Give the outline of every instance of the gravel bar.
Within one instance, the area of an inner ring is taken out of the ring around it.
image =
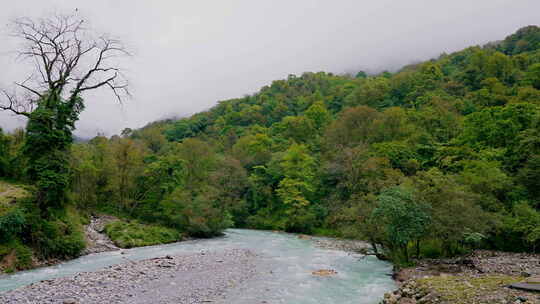
[[[99,271],[93,272],[85,272],[69,277],[46,280],[13,290],[0,295],[0,303],[23,303],[27,304],[34,303],[87,304],[94,303],[154,303],[158,304],[179,303],[211,303],[230,289],[238,286],[258,273],[258,264],[259,256],[251,251],[240,249],[217,251],[205,251],[195,254],[176,256],[169,256],[110,266]]]

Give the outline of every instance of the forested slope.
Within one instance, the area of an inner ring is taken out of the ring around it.
[[[540,243],[540,28],[529,25],[498,43],[473,47],[418,64],[407,66],[395,73],[386,72],[369,76],[362,72],[354,76],[311,73],[276,81],[250,96],[220,102],[209,110],[184,119],[156,122],[138,130],[125,129],[122,135],[109,138],[99,136],[87,142],[74,145],[71,155],[72,180],[70,200],[77,209],[90,213],[99,211],[169,227],[193,236],[212,236],[230,226],[338,235],[369,240],[395,261],[407,261],[411,255],[428,256],[454,255],[476,246],[505,250],[534,251]],[[11,178],[24,179],[23,160],[18,158],[17,146],[24,134],[2,136],[0,148],[11,151],[0,155],[0,173]]]

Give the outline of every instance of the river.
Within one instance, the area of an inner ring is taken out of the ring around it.
[[[392,267],[389,263],[380,261],[371,256],[363,256],[342,251],[316,247],[314,239],[300,239],[297,235],[284,233],[238,229],[228,229],[223,237],[205,240],[198,240],[182,242],[165,245],[136,248],[127,250],[101,253],[84,256],[58,265],[31,270],[0,277],[0,292],[4,292],[44,280],[69,276],[82,272],[93,272],[108,266],[123,263],[130,260],[135,261],[164,256],[196,253],[207,250],[249,249],[263,257],[261,261],[273,275],[271,279],[262,275],[227,291],[225,302],[238,304],[249,303],[280,303],[303,304],[330,303],[349,304],[377,304],[382,298],[383,294],[396,288],[390,276]],[[319,269],[334,269],[338,274],[328,277],[313,276],[312,272]]]

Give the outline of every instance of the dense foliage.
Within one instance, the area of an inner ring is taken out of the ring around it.
[[[180,233],[174,229],[151,225],[144,225],[135,221],[129,222],[119,221],[115,221],[108,224],[105,228],[105,232],[116,245],[122,248],[129,248],[176,242],[182,240],[182,237]]]
[[[35,198],[42,217],[47,219],[53,216],[54,210],[60,210],[64,207],[66,200],[66,193],[69,187],[70,178],[69,171],[68,153],[72,142],[72,132],[75,128],[75,123],[84,107],[81,97],[75,97],[71,100],[63,101],[61,96],[53,91],[43,96],[35,110],[29,115],[26,130],[26,136],[22,150],[22,155],[27,161],[26,175],[28,179],[37,189]]]
[[[504,250],[535,251],[540,243],[540,28],[530,25],[500,42],[443,55],[437,59],[405,67],[398,72],[367,76],[363,71],[355,76],[311,73],[276,81],[253,95],[220,102],[210,110],[184,119],[156,122],[138,130],[126,129],[122,134],[109,139],[102,136],[73,146],[70,155],[70,199],[79,210],[105,212],[163,226],[194,236],[212,236],[231,226],[338,235],[369,240],[376,250],[397,261],[407,262],[411,256],[430,256],[453,255],[478,246]],[[4,135],[0,135],[0,151],[10,150],[9,159],[17,159],[22,135]],[[0,157],[0,174],[16,177],[22,175],[4,159]],[[28,129],[26,143],[31,140]]]

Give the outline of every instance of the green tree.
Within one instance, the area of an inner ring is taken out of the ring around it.
[[[77,144],[72,146],[70,161],[71,161],[70,168],[72,175],[71,186],[71,190],[73,194],[73,199],[76,203],[77,207],[88,210],[99,207],[98,206],[99,177],[100,169],[94,159],[95,155],[94,147],[91,145],[81,144]]]
[[[138,197],[138,193],[140,189],[137,183],[137,179],[142,176],[144,171],[143,162],[145,151],[141,144],[128,138],[117,138],[112,140],[110,153],[111,151],[113,158],[112,169],[112,175],[109,186],[117,205],[117,210],[129,213],[133,213],[136,207],[139,202]]]
[[[513,209],[513,213],[514,217],[510,219],[509,225],[511,230],[520,234],[523,242],[527,247],[532,247],[532,251],[536,252],[537,247],[540,243],[540,213],[529,205],[526,201],[521,201],[516,204]]]
[[[274,125],[276,129],[276,133],[278,133],[282,136],[290,139],[298,143],[304,143],[312,139],[316,133],[316,129],[315,122],[307,117],[303,116],[287,116],[279,123]]]
[[[331,123],[327,130],[325,135],[326,145],[328,149],[334,149],[337,147],[352,147],[362,143],[366,143],[371,142],[375,128],[374,121],[381,116],[375,109],[365,106],[357,106],[359,107],[348,108],[341,112],[338,118]]]
[[[185,165],[185,182],[184,187],[189,188],[195,188],[199,185],[206,184],[211,171],[213,171],[216,165],[216,155],[212,146],[196,138],[189,138],[180,143],[176,144],[173,148],[172,154],[173,153],[177,154],[179,158],[183,160]]]
[[[331,120],[331,115],[322,101],[318,101],[312,105],[305,111],[305,115],[314,122],[314,126],[317,131],[320,132],[325,129],[328,124]]]
[[[472,160],[470,161],[464,161],[464,166],[463,171],[459,173],[458,179],[462,184],[467,185],[473,192],[482,196],[480,203],[485,210],[492,211],[496,211],[501,210],[504,206],[502,202],[505,201],[505,194],[509,193],[513,185],[510,178],[502,171],[499,162],[478,160]]]
[[[240,161],[229,156],[226,156],[218,160],[217,170],[213,171],[209,179],[211,184],[215,186],[219,192],[217,205],[221,208],[223,213],[229,213],[233,216],[234,224],[241,227],[245,226],[245,221],[248,213],[246,209],[246,201],[244,195],[246,194],[248,187],[248,177],[247,172],[242,166]]]
[[[528,69],[525,79],[526,79],[526,83],[538,90],[540,90],[540,63],[538,63],[531,65]]]
[[[290,231],[308,231],[313,224],[314,219],[310,216],[309,211],[312,204],[313,195],[316,190],[315,178],[316,172],[316,162],[314,158],[310,156],[306,147],[302,145],[294,144],[279,158],[277,165],[277,175],[282,176],[277,188],[276,192],[284,207],[287,218],[286,229]]]
[[[532,25],[520,29],[515,33],[509,36],[502,42],[498,48],[505,53],[509,55],[519,54],[525,52],[532,51],[536,50],[540,48],[540,27]]]
[[[145,145],[149,149],[154,153],[158,153],[165,146],[167,141],[165,136],[163,133],[163,127],[159,125],[153,126],[148,126],[137,132],[131,137],[135,139],[140,139]]]
[[[374,129],[371,135],[374,142],[390,141],[399,140],[409,137],[415,130],[415,126],[410,123],[407,113],[403,108],[397,107],[392,107],[384,110],[381,115],[379,115],[375,121],[373,121]]]
[[[385,232],[385,241],[383,244],[389,251],[395,261],[398,262],[402,261],[408,264],[409,260],[408,243],[421,239],[426,236],[431,219],[427,206],[418,202],[414,197],[411,191],[401,187],[394,187],[383,191],[377,198],[377,205],[372,214],[373,219],[377,219],[380,224],[384,226]]]
[[[350,106],[354,106],[363,105],[368,106],[374,108],[383,108],[389,105],[389,98],[390,86],[388,78],[382,77],[378,77],[376,78],[369,78],[365,79],[362,83],[352,94],[347,97],[346,103]]]
[[[200,187],[189,189],[181,187],[177,188],[160,203],[165,223],[170,226],[186,232],[190,235],[198,237],[209,237],[219,235],[222,231],[232,225],[232,219],[230,213],[224,212],[214,203],[218,201],[219,192],[213,187],[208,185],[204,185]]]
[[[367,78],[367,76],[366,72],[362,71],[359,71],[355,76],[355,78]]]
[[[268,135],[261,133],[257,133],[257,134],[245,136],[236,141],[236,142],[232,148],[232,153],[235,157],[241,161],[243,165],[248,167],[265,164],[271,159],[273,140]]]
[[[413,187],[414,187],[417,199],[430,205],[431,223],[428,237],[433,239],[442,240],[442,250],[445,255],[453,255],[457,253],[461,244],[466,236],[471,233],[479,233],[484,234],[488,231],[493,228],[495,221],[491,214],[483,210],[480,206],[480,202],[483,198],[470,190],[467,185],[460,184],[454,175],[446,175],[436,168],[432,168],[426,172],[422,172],[413,177],[411,181]]]
[[[531,201],[535,203],[537,208],[540,207],[540,155],[536,154],[529,157],[522,168],[518,171],[517,175],[517,179],[521,184],[525,186],[530,197]]]
[[[529,128],[532,124],[534,118],[538,111],[536,105],[522,103],[512,104],[505,107],[491,107],[467,116],[464,125],[464,130],[461,136],[461,142],[476,148],[492,147],[497,148],[514,146],[519,132]]]

